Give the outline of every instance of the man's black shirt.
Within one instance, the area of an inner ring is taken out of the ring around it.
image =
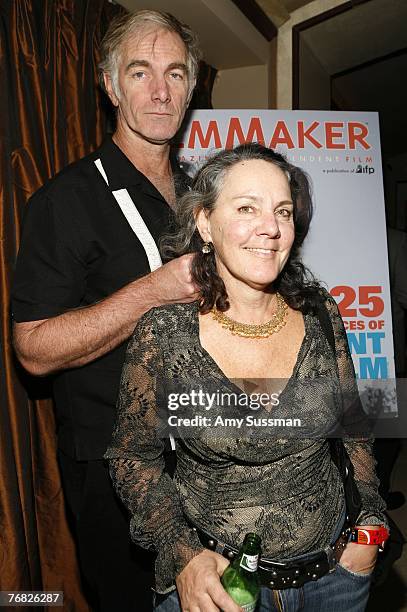
[[[130,226],[111,192],[126,188],[156,243],[161,236],[169,230],[171,219],[171,209],[157,190],[110,139],[95,152],[66,168],[34,194],[27,207],[20,249],[17,262],[12,301],[13,319],[17,322],[45,319],[56,316],[70,310],[94,304],[150,271],[145,250]],[[109,442],[115,418],[115,406],[127,341],[109,353],[84,366],[63,371],[55,376],[53,387],[57,414],[59,447],[63,452],[79,460],[101,459]],[[99,157],[109,180],[108,186],[94,163]],[[182,174],[176,185],[189,183],[187,177]],[[173,171],[179,171],[172,159]]]

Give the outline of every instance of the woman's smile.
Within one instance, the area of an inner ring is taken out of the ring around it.
[[[243,249],[250,253],[263,258],[269,258],[275,255],[276,251],[275,249],[266,248],[254,247],[243,247]]]

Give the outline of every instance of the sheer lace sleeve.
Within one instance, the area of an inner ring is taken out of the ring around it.
[[[164,452],[164,442],[158,436],[157,382],[163,374],[162,357],[154,326],[154,315],[151,311],[140,320],[129,343],[121,378],[117,419],[110,447],[105,455],[109,462],[111,476],[117,493],[129,510],[131,515],[130,528],[131,538],[145,548],[156,550],[158,554],[156,564],[156,587],[159,592],[165,592],[171,589],[176,576],[195,555],[202,551],[202,547],[194,531],[185,523],[175,483],[165,471]]]
[[[378,492],[379,481],[375,471],[375,460],[373,454],[373,439],[366,434],[361,437],[356,437],[344,436],[344,443],[354,467],[355,480],[361,496],[362,506],[357,523],[362,525],[388,523],[384,514],[385,504]],[[346,332],[335,300],[327,294],[326,304],[332,323],[335,340],[336,355],[343,399],[345,418],[347,413],[358,412],[353,409],[358,403],[358,392],[354,368],[347,340]],[[352,421],[352,414],[349,420]]]

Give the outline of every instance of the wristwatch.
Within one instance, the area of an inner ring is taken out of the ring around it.
[[[389,530],[383,525],[381,525],[376,528],[368,527],[365,528],[361,527],[355,527],[351,530],[349,542],[354,542],[358,544],[369,545],[377,545],[381,548],[383,548],[384,544],[389,537]]]

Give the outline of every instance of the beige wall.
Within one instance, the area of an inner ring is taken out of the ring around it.
[[[264,109],[271,108],[292,109],[292,27],[304,21],[347,2],[347,0],[315,0],[308,5],[293,12],[288,20],[278,29],[278,37],[270,45],[269,62],[265,64],[219,71],[214,85],[212,98],[213,106],[218,109],[235,108],[255,108]],[[330,103],[329,77],[310,49],[306,47],[303,58],[302,93],[301,107],[306,108],[324,108],[329,109]]]
[[[212,101],[214,109],[265,109],[269,108],[269,100],[268,69],[267,65],[250,66],[219,71],[216,77],[212,94]]]
[[[290,19],[279,28],[277,44],[277,87],[276,104],[279,109],[292,109],[292,28],[302,22],[338,6],[345,3],[348,0],[315,0],[302,8],[298,9],[291,14]]]

